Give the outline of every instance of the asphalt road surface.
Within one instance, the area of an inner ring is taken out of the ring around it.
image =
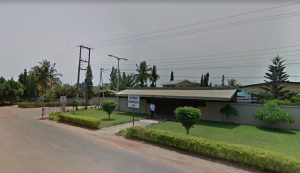
[[[162,173],[193,172],[250,172],[241,169],[187,155],[159,147],[137,141],[128,140],[124,138],[102,133],[101,130],[97,131],[93,131],[45,120],[38,120],[42,109],[21,109],[14,107],[0,107],[0,172],[5,173],[105,173]]]

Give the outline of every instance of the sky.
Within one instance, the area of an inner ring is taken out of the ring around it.
[[[111,67],[117,64],[116,60],[108,56],[109,54],[128,59],[128,61],[120,61],[120,72],[135,73],[136,65],[144,60],[151,66],[156,64],[160,77],[158,85],[169,81],[171,71],[174,71],[175,80],[188,79],[199,83],[201,75],[209,72],[212,84],[220,84],[222,74],[226,79],[235,78],[242,85],[263,82],[263,77],[273,57],[279,55],[286,60],[287,72],[290,76],[289,81],[300,81],[300,21],[300,5],[295,1],[225,1],[187,1],[183,2],[173,1],[147,1],[143,2],[133,1],[122,2],[118,1],[91,1],[83,3],[78,1],[66,1],[60,2],[56,1],[39,3],[35,1],[0,1],[0,45],[1,49],[0,62],[0,76],[17,79],[19,74],[25,69],[29,69],[44,59],[55,62],[58,72],[62,74],[62,82],[76,84],[79,53],[79,45],[91,46],[91,62],[94,78],[94,86],[99,83],[100,68],[104,68],[104,83],[109,82],[109,75]],[[83,51],[82,58],[87,59],[87,52]],[[85,72],[81,71],[81,81],[83,81]]]

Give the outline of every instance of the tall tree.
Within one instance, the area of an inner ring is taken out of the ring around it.
[[[221,86],[224,87],[225,85],[225,77],[226,76],[222,75]]]
[[[92,70],[90,65],[88,65],[86,73],[85,84],[85,95],[86,101],[85,108],[86,110],[89,103],[89,98],[90,100],[93,96],[93,81],[92,83],[93,77]]]
[[[236,79],[228,79],[227,83],[229,87],[238,87],[240,85],[237,81]]]
[[[11,103],[15,102],[17,99],[17,98],[22,96],[24,91],[24,89],[23,85],[19,82],[14,81],[13,79],[7,80],[6,80],[3,78],[1,78],[0,85],[0,102],[7,101],[9,101]]]
[[[44,94],[51,89],[51,88],[59,83],[59,77],[63,76],[59,73],[57,73],[56,67],[55,69],[56,64],[54,63],[51,64],[49,61],[45,60],[44,60],[40,62],[39,61],[39,66],[36,66],[31,70],[35,71],[35,72],[37,79],[38,88],[42,94]]]
[[[127,88],[131,88],[136,86],[137,82],[136,78],[134,74],[126,74],[124,71],[122,75],[120,78],[120,90],[123,90]]]
[[[113,66],[111,70],[110,77],[110,89],[115,90],[117,90],[117,81],[118,73],[118,69]]]
[[[149,72],[150,70],[151,72],[151,68],[149,67],[148,66],[146,62],[147,61],[143,61],[139,64],[141,65],[138,65],[136,64],[137,69],[135,70],[139,73],[135,75],[137,76],[136,77],[139,82],[139,86],[142,87],[147,87],[147,82],[150,77]]]
[[[209,87],[210,86],[209,81],[209,73],[206,73],[204,76],[202,73],[200,84],[201,87]]]
[[[28,70],[24,69],[24,72],[19,75],[18,83],[19,81],[24,87],[24,92],[23,97],[24,99],[28,99],[29,98],[28,85],[28,76],[27,71]]]
[[[209,73],[207,72],[204,76],[203,82],[204,84],[203,83],[204,87],[208,87],[209,85]]]
[[[265,91],[271,94],[272,94],[273,98],[281,98],[290,92],[288,90],[284,90],[285,86],[281,83],[288,81],[288,77],[289,77],[285,71],[285,63],[284,65],[285,60],[284,60],[280,57],[278,55],[272,59],[272,64],[268,66],[268,72],[264,74],[266,79],[265,81],[267,86],[266,87],[262,87]]]
[[[35,71],[30,71],[28,76],[27,79],[27,84],[26,88],[28,97],[29,100],[33,98],[37,98],[39,96],[39,92],[37,88],[37,77]]]
[[[200,83],[200,87],[203,87],[204,83],[204,77],[202,73]]]
[[[153,65],[152,69],[151,67],[150,81],[152,82],[150,86],[152,87],[156,87],[156,81],[161,77],[157,74],[157,70],[156,65]]]
[[[171,71],[170,81],[174,81],[174,73],[175,72]]]

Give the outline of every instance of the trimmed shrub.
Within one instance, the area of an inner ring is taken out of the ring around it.
[[[54,102],[20,102],[19,104],[18,102],[18,107],[21,108],[30,108],[45,107],[59,107],[60,105],[60,103]]]
[[[122,132],[122,134],[126,137],[134,138],[156,143],[167,146],[178,148],[183,150],[210,157],[225,160],[243,165],[254,167],[258,169],[274,172],[285,173],[300,173],[300,161],[293,157],[283,154],[243,145],[226,143],[227,142],[217,142],[209,140],[204,138],[191,136],[186,136],[178,134],[160,130],[152,129],[141,127],[134,127],[127,129],[126,133]]]
[[[272,99],[274,100],[265,100],[264,103],[274,103],[278,105],[293,105],[291,101],[286,99],[282,100]]]
[[[49,112],[48,118],[49,120],[58,121],[59,120],[59,116],[60,112],[51,112],[50,114]]]
[[[255,117],[261,121],[268,123],[271,128],[274,128],[274,125],[277,123],[294,123],[295,121],[294,119],[289,113],[282,110],[276,102],[266,102],[261,109],[257,110],[258,111],[254,114],[254,118]]]
[[[223,119],[223,115],[225,115],[228,120],[229,115],[230,116],[239,116],[239,114],[238,110],[235,109],[235,108],[228,104],[225,105],[225,106],[220,109],[220,113],[222,114],[222,121]]]
[[[59,114],[59,121],[65,122],[78,125],[81,126],[94,129],[98,129],[100,124],[101,124],[101,120],[99,119],[92,118],[83,116],[73,115],[63,114]]]
[[[180,107],[176,108],[175,113],[176,119],[180,122],[181,122],[184,127],[186,130],[187,134],[189,134],[189,131],[192,126],[198,121],[201,115],[201,110],[193,107],[184,106],[186,107]]]
[[[292,97],[291,99],[293,102],[294,103],[298,105],[300,104],[300,94],[298,94],[293,96]]]
[[[106,101],[105,100],[102,104],[103,109],[108,115],[110,120],[110,116],[115,109],[116,107],[116,103],[114,101],[110,100]]]
[[[71,107],[72,105],[72,109],[73,115],[75,111],[75,107],[79,106],[78,100],[76,99],[72,99],[70,102]]]

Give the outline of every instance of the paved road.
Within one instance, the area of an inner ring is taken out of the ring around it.
[[[97,173],[101,172],[118,173],[120,172],[125,173],[151,173],[155,172],[159,173],[196,172],[248,172],[240,169],[190,156],[186,156],[182,154],[172,151],[134,141],[127,140],[123,138],[101,133],[101,131],[92,131],[45,120],[38,120],[40,109],[21,109],[9,107],[0,107],[0,173],[58,173]],[[189,166],[189,162],[194,162],[190,165]]]

